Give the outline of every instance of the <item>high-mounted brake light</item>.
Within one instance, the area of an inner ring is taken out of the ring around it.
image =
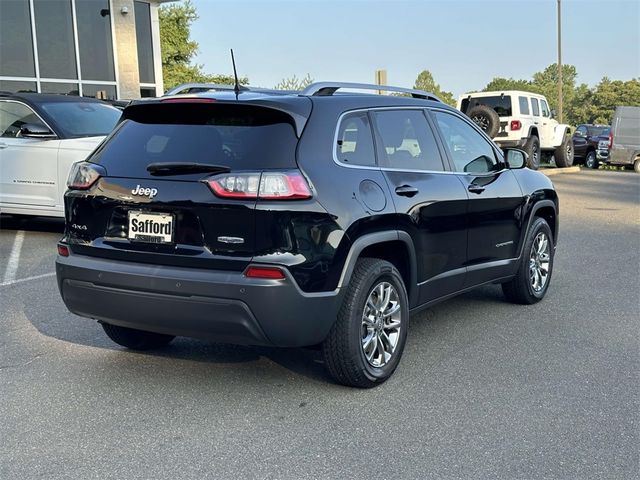
[[[300,172],[292,171],[265,171],[263,172],[245,172],[221,174],[208,179],[207,183],[214,193],[221,198],[250,199],[279,200],[286,200],[309,199],[312,195],[309,186]]]
[[[190,97],[188,98],[168,98],[159,100],[163,103],[212,103],[217,100],[210,98],[196,98]]]
[[[518,120],[512,120],[510,124],[510,129],[513,131],[520,130],[522,126],[521,122]]]
[[[245,272],[245,276],[249,278],[274,279],[284,279],[285,277],[284,272],[280,268],[276,267],[264,267],[250,266]]]
[[[67,182],[67,187],[72,190],[87,190],[102,176],[106,175],[106,171],[102,166],[83,161],[73,164],[72,168],[71,168]]]

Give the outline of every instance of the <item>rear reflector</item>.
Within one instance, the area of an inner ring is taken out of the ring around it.
[[[245,272],[245,276],[249,278],[275,279],[284,279],[285,277],[284,272],[280,268],[276,267],[262,267],[250,266]]]
[[[58,253],[60,256],[67,257],[69,256],[69,250],[67,246],[66,245],[58,244],[57,247]]]
[[[212,177],[207,180],[207,184],[216,195],[222,198],[248,199],[257,198],[268,200],[288,200],[307,199],[312,197],[310,189],[301,173],[296,171],[265,171],[263,172],[248,172],[223,174]]]

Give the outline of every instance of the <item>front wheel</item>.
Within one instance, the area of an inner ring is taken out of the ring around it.
[[[637,159],[636,159],[633,166],[634,170],[636,173],[640,173],[640,158],[639,158]]]
[[[324,360],[328,371],[335,381],[344,385],[363,388],[369,388],[382,383],[392,375],[399,363],[406,341],[409,316],[408,298],[402,277],[392,264],[383,260],[371,258],[363,258],[358,260],[336,321],[322,347]]]
[[[147,350],[156,349],[168,345],[175,337],[173,336],[123,327],[107,323],[101,322],[102,327],[109,338],[116,343],[127,348],[135,350]]]
[[[502,284],[503,291],[507,299],[515,303],[526,304],[532,304],[541,300],[545,295],[549,287],[553,268],[554,252],[553,237],[550,227],[543,218],[536,217],[529,230],[516,276],[508,282]]]
[[[561,168],[573,166],[574,155],[573,143],[571,138],[567,135],[565,135],[561,144],[555,150],[554,155],[556,166]]]

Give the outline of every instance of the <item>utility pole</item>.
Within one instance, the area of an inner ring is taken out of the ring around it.
[[[375,84],[385,86],[383,85],[387,85],[387,73],[386,69],[380,69],[375,71]],[[378,90],[378,94],[384,94],[384,90]]]
[[[557,36],[558,46],[557,44],[558,52],[558,119],[560,123],[563,123],[563,73],[561,51],[561,0],[557,0]]]

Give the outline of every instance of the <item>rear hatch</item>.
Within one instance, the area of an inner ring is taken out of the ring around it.
[[[513,109],[511,95],[497,95],[495,96],[482,96],[476,97],[470,96],[462,100],[460,110],[464,113],[468,115],[470,110],[474,107],[480,105],[485,105],[495,110],[499,117],[499,129],[496,137],[507,137],[511,129],[511,121],[513,117]]]
[[[292,190],[304,190],[306,184],[296,185],[304,180],[297,168],[295,153],[298,140],[293,119],[284,111],[260,106],[192,98],[179,101],[165,101],[132,105],[125,110],[123,121],[85,164],[80,164],[75,173],[76,182],[66,195],[67,236],[73,252],[121,260],[190,267],[243,270],[252,258],[256,244],[255,208],[259,196],[263,194],[285,199],[303,197],[299,192],[291,197]],[[86,177],[90,182],[82,184]]]

